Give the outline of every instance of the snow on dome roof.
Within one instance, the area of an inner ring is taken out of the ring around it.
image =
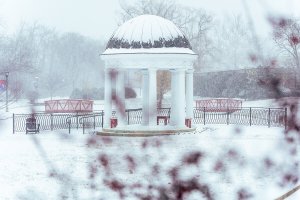
[[[112,36],[107,45],[106,49],[142,49],[165,48],[179,48],[192,49],[190,43],[180,29],[171,21],[158,16],[152,15],[141,15],[130,20],[126,22],[118,28]]]

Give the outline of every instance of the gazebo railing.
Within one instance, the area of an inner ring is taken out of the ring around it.
[[[138,108],[140,109],[128,109],[124,112],[126,112],[127,119],[127,123],[128,125],[133,124],[141,124],[142,122],[142,108]]]

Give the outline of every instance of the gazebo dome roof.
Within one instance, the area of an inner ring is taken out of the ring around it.
[[[105,51],[101,55],[102,60],[105,62],[105,68],[126,69],[148,69],[152,68],[159,69],[193,69],[193,62],[196,60],[197,56],[192,50],[189,42],[181,30],[172,22],[159,16],[151,15],[141,15],[126,22],[118,28],[112,36],[108,43]]]
[[[173,53],[196,54],[191,50],[191,46],[188,40],[180,29],[171,21],[158,16],[152,15],[141,15],[130,20],[126,22],[117,29],[112,36],[109,41],[106,47],[106,51],[102,54],[106,55],[108,54],[139,53]]]

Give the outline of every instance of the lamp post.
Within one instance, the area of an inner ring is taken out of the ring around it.
[[[5,72],[6,82],[6,112],[8,112],[8,80],[9,72]]]

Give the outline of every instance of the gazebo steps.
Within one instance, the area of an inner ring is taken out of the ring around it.
[[[192,132],[196,130],[196,128],[192,128],[182,127],[181,128],[168,126],[158,126],[152,127],[144,126],[146,127],[141,126],[137,126],[131,125],[133,126],[127,126],[116,128],[104,128],[100,131],[96,132],[97,135],[106,136],[118,136],[137,137],[141,137],[158,136],[173,135],[185,132]]]

